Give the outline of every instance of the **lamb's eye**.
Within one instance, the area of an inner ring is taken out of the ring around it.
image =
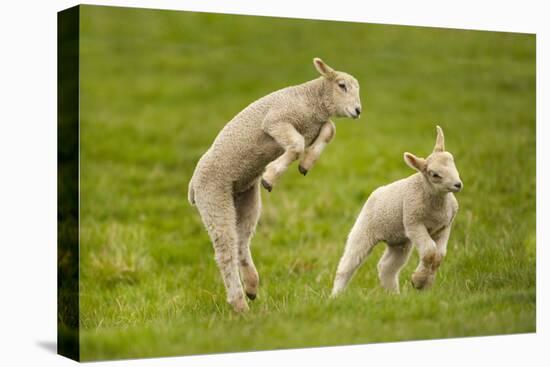
[[[434,178],[442,178],[439,174],[433,171],[430,171],[431,176]]]
[[[339,82],[338,85],[342,91],[346,92],[347,90],[346,84],[343,82]]]

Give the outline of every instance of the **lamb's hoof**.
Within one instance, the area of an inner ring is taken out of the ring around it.
[[[424,272],[420,271],[412,274],[411,279],[411,283],[413,287],[419,290],[423,289],[426,285],[428,276]]]
[[[421,290],[423,286],[421,283],[415,283],[415,281],[413,280],[411,280],[411,284],[413,287],[414,288],[418,290]]]
[[[232,305],[233,309],[236,313],[244,313],[248,311],[249,311],[249,307],[244,297],[242,297],[230,303]]]
[[[298,166],[299,171],[302,175],[306,176],[308,172],[308,170],[306,169],[301,165]]]
[[[434,282],[435,278],[435,274],[428,273],[420,271],[412,274],[411,281],[413,287],[419,290],[429,289],[432,285]]]
[[[382,288],[386,293],[396,295],[400,294],[399,287],[397,286],[391,285],[387,285],[381,284]]]
[[[246,296],[251,300],[255,300],[257,296],[255,293],[250,293],[246,292]]]
[[[272,190],[272,185],[265,180],[263,178],[261,181],[262,186],[269,192],[273,191]]]

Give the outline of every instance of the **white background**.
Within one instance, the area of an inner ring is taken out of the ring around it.
[[[0,366],[26,365],[30,366],[71,365],[75,363],[55,354],[56,322],[56,12],[78,3],[73,1],[5,1],[0,7],[0,285]],[[232,365],[247,366],[304,365],[362,365],[399,364],[430,366],[496,365],[503,366],[532,365],[548,365],[549,334],[548,257],[545,240],[549,240],[548,219],[548,168],[549,148],[542,143],[548,140],[548,93],[549,47],[548,12],[544,7],[544,1],[464,1],[450,3],[445,1],[359,1],[342,0],[326,2],[271,1],[151,1],[89,1],[95,4],[131,6],[326,19],[537,33],[537,278],[537,334],[382,344],[360,346],[141,360],[97,363],[98,366],[180,366],[209,366]]]

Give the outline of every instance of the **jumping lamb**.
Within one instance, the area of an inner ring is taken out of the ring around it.
[[[358,118],[361,112],[361,104],[359,94],[359,84],[354,77],[346,73],[334,70],[320,59],[316,57],[313,62],[321,77],[304,83],[279,90],[261,98],[251,104],[234,117],[220,132],[211,146],[199,160],[189,184],[188,198],[191,204],[196,206],[213,244],[216,260],[224,282],[228,301],[236,312],[248,311],[248,305],[244,297],[239,271],[242,277],[246,294],[252,300],[256,298],[259,282],[259,277],[251,256],[249,245],[260,215],[261,208],[260,185],[271,192],[278,179],[287,169],[292,162],[299,159],[299,170],[304,176],[311,169],[325,147],[335,136],[335,126],[330,117],[343,117]]]
[[[378,273],[381,286],[393,292],[399,293],[399,272],[408,260],[414,244],[419,254],[420,261],[411,279],[414,287],[418,289],[427,288],[433,284],[436,272],[446,254],[446,249],[451,230],[451,226],[458,209],[458,203],[453,193],[461,191],[463,185],[454,162],[453,155],[445,150],[443,130],[437,125],[437,136],[434,150],[426,159],[417,157],[410,153],[404,153],[404,161],[418,173],[377,189],[370,195],[348,237],[344,253],[338,265],[331,297],[337,296],[346,286],[355,272],[371,252],[374,246],[381,241],[387,242],[386,250],[378,264]]]

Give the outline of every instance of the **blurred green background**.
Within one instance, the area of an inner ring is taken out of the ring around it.
[[[529,332],[535,332],[535,35],[167,11],[81,6],[81,299],[81,353],[84,360],[127,358],[317,346]],[[336,137],[307,177],[301,177],[294,163],[271,194],[262,192],[264,208],[252,249],[261,280],[260,294],[247,315],[235,315],[228,306],[208,236],[195,209],[186,201],[187,185],[195,165],[225,123],[248,104],[269,92],[318,77],[311,60],[318,55],[334,68],[351,73],[360,81],[364,115],[360,120],[338,119]],[[378,285],[375,266],[385,245],[379,245],[338,300],[328,300],[333,275],[349,231],[366,198],[377,187],[413,173],[402,160],[404,150],[426,157],[433,148],[436,122],[445,129],[447,149],[453,153],[466,189],[457,195],[460,205],[446,258],[433,289],[424,293],[413,290],[409,280],[418,258],[415,253],[401,275],[401,296],[388,295]]]

